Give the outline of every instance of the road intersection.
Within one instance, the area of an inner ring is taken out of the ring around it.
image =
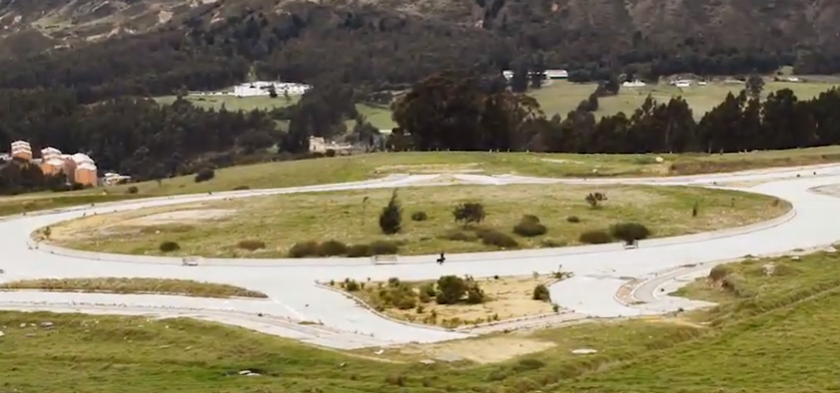
[[[638,249],[626,250],[618,244],[561,248],[447,255],[446,264],[435,264],[436,255],[403,257],[394,265],[375,265],[368,259],[348,258],[276,260],[202,259],[198,266],[183,266],[181,258],[100,254],[70,250],[31,241],[31,233],[39,228],[86,215],[184,203],[290,193],[415,186],[447,186],[437,182],[443,175],[394,175],[370,181],[270,190],[253,190],[116,202],[0,219],[1,282],[37,278],[112,277],[178,278],[230,284],[266,293],[270,299],[208,299],[176,296],[57,293],[30,291],[0,292],[0,309],[190,317],[231,324],[328,347],[349,348],[417,342],[431,342],[468,337],[489,331],[588,318],[608,318],[647,315],[706,305],[660,293],[662,288],[673,289],[682,278],[704,274],[716,263],[734,260],[747,255],[768,255],[827,246],[840,239],[840,227],[829,218],[840,216],[840,200],[825,189],[840,183],[840,165],[819,166],[685,177],[622,179],[552,179],[517,176],[446,175],[457,183],[491,186],[541,183],[687,185],[721,188],[730,183],[763,182],[750,188],[729,188],[775,196],[793,203],[793,211],[782,217],[752,226],[693,235],[642,241]],[[315,283],[332,280],[383,280],[393,276],[406,280],[432,279],[448,274],[482,277],[554,272],[560,265],[575,276],[550,286],[551,300],[568,311],[531,320],[510,321],[493,326],[448,330],[387,319],[342,294]],[[631,304],[616,295],[632,281],[640,284],[630,290],[635,301]]]

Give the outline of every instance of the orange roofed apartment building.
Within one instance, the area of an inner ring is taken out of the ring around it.
[[[65,174],[69,183],[78,183],[87,186],[96,186],[98,182],[97,169],[94,161],[87,155],[80,153],[72,154],[74,155],[63,154],[60,150],[50,147],[42,149],[40,162],[34,161],[30,144],[24,141],[17,141],[12,143],[11,157],[25,161],[39,164],[43,173],[50,175]]]

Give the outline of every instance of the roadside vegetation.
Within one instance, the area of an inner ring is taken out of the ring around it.
[[[755,223],[784,214],[790,207],[787,203],[765,196],[729,191],[684,187],[620,186],[550,185],[483,186],[466,185],[445,187],[413,187],[396,190],[378,189],[281,195],[157,208],[86,217],[52,226],[50,241],[67,247],[118,253],[157,255],[197,255],[212,257],[268,258],[365,257],[375,255],[412,255],[560,247],[573,245],[624,242],[703,232]]]
[[[235,393],[268,390],[330,393],[414,391],[437,393],[456,391],[519,393],[534,391],[662,392],[707,393],[721,388],[746,393],[785,392],[831,392],[837,383],[835,361],[840,348],[840,314],[840,257],[835,253],[820,253],[795,260],[785,257],[729,265],[730,274],[741,274],[743,287],[755,291],[746,297],[709,283],[720,279],[705,279],[688,287],[720,292],[720,305],[707,310],[665,317],[587,323],[533,332],[517,332],[428,345],[359,349],[343,354],[241,329],[184,319],[160,320],[143,317],[117,317],[68,314],[0,312],[0,325],[5,334],[0,340],[5,355],[0,358],[0,369],[5,370],[3,382],[9,389],[62,392],[79,391],[109,391],[144,392],[169,389],[173,386],[192,391],[218,390]],[[239,376],[241,369],[260,373],[259,377]],[[764,266],[771,263],[779,270],[767,276]],[[576,355],[573,350],[595,350],[589,355]],[[42,322],[51,322],[51,329],[40,327]]]
[[[75,292],[98,293],[134,294],[156,294],[186,296],[218,298],[244,297],[255,298],[268,298],[264,293],[230,285],[177,279],[125,278],[75,278],[71,279],[40,279],[13,281],[0,284],[0,290],[39,290],[53,292]]]

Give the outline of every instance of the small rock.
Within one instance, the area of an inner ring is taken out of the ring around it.
[[[776,265],[771,262],[763,265],[764,275],[768,277],[773,276],[775,269]]]
[[[380,349],[376,351],[373,353],[377,355],[382,355],[384,353],[384,349]]]
[[[425,365],[431,365],[437,363],[433,360],[429,359],[424,359],[426,360],[422,360],[419,362]]]
[[[0,337],[1,339],[4,335],[5,337],[5,333],[2,331],[0,331]]]
[[[792,255],[791,260],[798,261],[801,259],[800,256],[793,256]]]
[[[53,323],[51,322],[43,322],[39,325],[44,328],[49,328],[53,327]]]
[[[571,351],[573,354],[580,355],[592,354],[597,353],[597,350],[589,348],[583,348],[581,349],[576,349]]]
[[[830,246],[824,250],[829,253],[833,253],[837,252],[837,249],[835,247],[831,246]]]
[[[18,326],[21,328],[26,328],[27,326],[27,324],[26,323],[22,323]]]
[[[339,364],[339,367],[344,368],[342,367],[346,367],[347,363],[345,362],[343,362]]]
[[[245,376],[252,377],[257,377],[262,375],[258,373],[248,373],[250,374],[246,374]]]
[[[249,370],[241,370],[240,372],[239,370],[239,375],[247,375],[251,373],[251,371]]]

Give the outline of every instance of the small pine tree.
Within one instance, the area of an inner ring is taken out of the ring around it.
[[[401,228],[402,210],[398,197],[397,190],[394,190],[389,202],[383,209],[379,217],[379,224],[382,231],[385,234],[391,235],[399,232]]]

